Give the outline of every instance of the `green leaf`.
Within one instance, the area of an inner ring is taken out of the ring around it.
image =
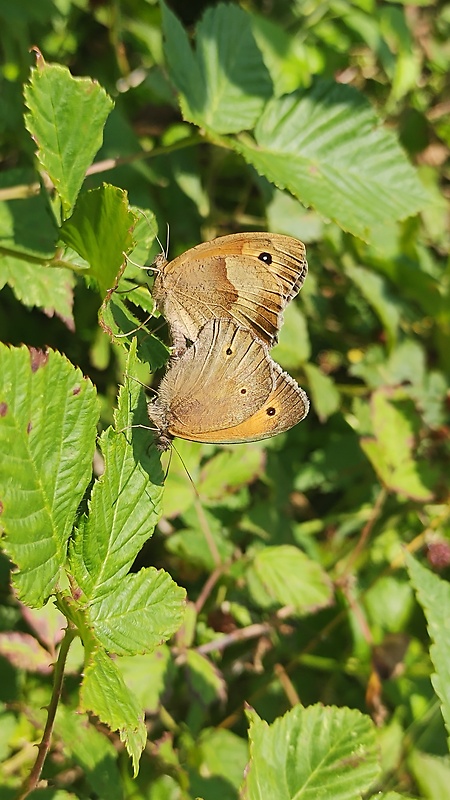
[[[74,578],[89,600],[101,599],[115,591],[120,582],[127,573],[142,545],[152,534],[160,513],[160,505],[163,488],[163,476],[158,454],[149,431],[131,425],[148,425],[145,396],[138,382],[132,379],[136,356],[134,340],[126,366],[127,383],[120,391],[117,411],[115,415],[115,430],[109,427],[100,438],[100,445],[105,461],[105,472],[93,486],[88,517],[82,521],[73,541],[70,554],[70,563]]]
[[[11,199],[0,202],[0,232],[1,252],[12,251],[19,256],[27,254],[38,259],[49,259],[53,257],[58,236],[58,228],[49,202],[48,195],[42,190],[37,194],[29,196],[30,188],[37,183],[37,175],[33,170],[15,169],[0,173],[0,189],[11,189],[17,194],[17,199]]]
[[[167,475],[162,503],[164,517],[172,518],[183,514],[194,505],[194,490],[189,475],[195,486],[199,476],[199,465],[201,454],[205,452],[205,448],[211,448],[199,443],[181,439],[176,442],[170,462],[167,468]]]
[[[132,206],[131,210],[135,216],[136,221],[133,233],[135,241],[135,246],[130,255],[130,261],[127,265],[127,275],[136,276],[143,273],[140,268],[148,264],[150,265],[154,259],[151,256],[158,230],[156,218],[153,212],[149,209]],[[138,267],[134,266],[137,263]]]
[[[199,795],[208,797],[208,783],[211,776],[220,776],[224,779],[223,790],[220,795],[220,800],[227,798],[236,798],[248,760],[248,745],[246,740],[227,729],[221,728],[210,728],[202,731],[195,749],[195,762],[198,774],[192,781],[195,785],[195,795],[197,796],[204,787],[204,794]],[[199,781],[204,781],[204,786],[198,785],[199,775],[202,776]]]
[[[186,654],[186,665],[189,675],[189,682],[196,696],[201,699],[202,706],[206,706],[218,701],[224,702],[226,698],[226,685],[223,677],[216,666],[204,656],[194,650],[189,649]]]
[[[366,350],[362,359],[351,366],[349,371],[351,375],[359,377],[370,387],[374,388],[391,386],[396,388],[401,384],[411,384],[414,388],[414,396],[420,397],[420,406],[428,406],[423,397],[425,393],[426,375],[425,352],[423,346],[415,339],[405,338],[397,344],[395,348],[391,351],[387,360],[385,349],[378,345],[370,345]],[[436,398],[431,402],[436,403]]]
[[[233,133],[252,128],[262,111],[265,103],[272,93],[272,82],[251,29],[251,19],[244,10],[235,5],[222,3],[207,9],[197,26],[195,35],[196,51],[192,51],[187,36],[179,22],[165,3],[161,2],[163,28],[165,39],[165,53],[171,76],[182,97],[182,108],[185,119],[218,133]]]
[[[386,793],[379,794],[379,800],[415,800],[411,795],[405,795],[404,793],[400,794],[394,791]]]
[[[215,503],[222,501],[226,502],[227,496],[235,492],[244,485],[249,484],[262,474],[265,464],[265,454],[263,449],[249,445],[243,450],[236,448],[222,450],[206,462],[201,471],[197,484],[197,490],[203,502],[211,502]]]
[[[435,473],[428,463],[415,457],[415,442],[418,432],[419,419],[410,401],[402,401],[402,397],[387,390],[379,389],[372,394],[371,413],[375,438],[361,438],[361,446],[378,475],[389,490],[400,493],[419,501],[426,502],[433,498],[432,488],[436,477]]]
[[[313,363],[306,363],[303,368],[308,381],[308,389],[314,411],[318,416],[321,422],[324,422],[340,408],[341,402],[340,395],[331,377],[325,374]]]
[[[183,563],[193,565],[208,572],[212,571],[220,564],[224,563],[231,558],[234,550],[234,545],[227,535],[220,517],[215,513],[194,500],[191,489],[191,505],[183,513],[183,523],[187,526],[175,532],[167,539],[166,546],[167,550],[178,557]]]
[[[365,593],[365,606],[369,619],[373,620],[373,625],[377,626],[377,630],[385,630],[391,632],[400,632],[406,629],[413,614],[414,598],[411,586],[403,574],[392,576],[386,575],[378,579]]]
[[[134,245],[132,231],[138,217],[129,209],[127,193],[123,190],[103,183],[103,186],[80,195],[71,217],[63,223],[60,232],[61,239],[89,263],[90,268],[87,274],[94,278],[103,297],[109,288],[113,287],[115,279],[124,261],[124,255],[131,251]]]
[[[308,55],[303,37],[294,35],[285,31],[281,25],[267,17],[251,13],[251,23],[257,44],[262,53],[266,65],[270,73],[274,86],[273,94],[279,96],[290,93],[298,88],[299,84],[310,83],[310,66],[308,62]]]
[[[441,702],[441,709],[447,731],[449,745],[450,743],[450,636],[448,626],[448,610],[450,606],[450,586],[447,581],[442,580],[424,567],[410,555],[406,552],[406,565],[419,602],[423,609],[427,622],[428,633],[432,642],[430,649],[430,656],[436,671],[431,678],[433,686]]]
[[[51,673],[52,669],[52,658],[49,651],[44,649],[39,643],[36,638],[27,633],[17,632],[0,632],[0,655],[18,669],[36,673],[47,674]]]
[[[384,128],[366,99],[353,88],[321,80],[309,93],[297,93],[269,101],[255,129],[255,142],[247,136],[230,144],[265,177],[280,188],[286,188],[305,205],[314,207],[323,216],[334,221],[342,228],[365,240],[375,242],[386,227],[419,211],[427,201],[426,193],[392,132]]]
[[[369,790],[379,773],[377,746],[375,727],[369,718],[358,711],[317,705],[306,708],[297,706],[270,725],[260,719],[254,711],[247,714],[250,720],[249,736],[251,745],[251,758],[245,783],[245,797],[249,800],[282,800],[330,798],[334,800],[361,800],[361,796]]]
[[[428,753],[422,752],[414,747],[408,757],[408,764],[422,797],[431,799],[435,798],[445,798],[448,793],[448,789],[450,781],[450,758],[448,755],[439,757]]]
[[[323,239],[325,224],[322,218],[315,211],[306,209],[297,199],[287,192],[279,190],[271,186],[271,199],[266,207],[266,215],[269,230],[293,236],[306,243],[319,241]],[[307,285],[307,291],[312,289],[312,279],[310,274]],[[291,303],[287,306],[286,311],[295,305]],[[284,318],[284,326],[288,318],[285,313]]]
[[[7,535],[5,548],[20,571],[13,577],[21,599],[28,605],[40,607],[55,588],[61,567],[65,563],[67,545],[77,509],[91,475],[98,415],[96,396],[91,383],[61,355],[52,351],[45,352],[24,347],[12,349],[0,344],[0,483],[1,521]]]
[[[108,740],[107,736],[99,731],[91,724],[86,716],[75,714],[59,704],[55,725],[55,733],[62,741],[62,748],[65,755],[70,757],[83,769],[86,780],[96,795],[100,797],[106,797],[110,800],[122,800],[123,796],[120,775],[117,765],[117,753],[113,743]]]
[[[67,68],[57,64],[47,65],[39,55],[37,68],[31,70],[30,83],[24,87],[25,102],[30,112],[25,115],[26,126],[38,147],[38,158],[41,165],[51,178],[61,199],[64,217],[68,216],[84,180],[85,174],[102,143],[104,124],[113,107],[113,103],[99,84],[88,78],[73,78]]]
[[[135,337],[137,341],[137,351],[140,361],[147,364],[149,369],[152,373],[166,364],[170,354],[169,348],[149,330],[145,321],[141,322],[128,307],[130,300],[151,315],[154,305],[152,298],[146,286],[140,287],[131,294],[126,286],[126,294],[120,294],[123,284],[122,280],[119,284],[119,292],[114,292],[108,300],[103,304],[100,314],[101,325],[116,342],[121,344],[128,349],[131,337]]]
[[[162,26],[164,37],[164,51],[170,75],[179,92],[184,96],[186,105],[186,117],[190,112],[193,116],[202,114],[205,102],[205,88],[201,73],[200,67],[191,48],[188,37],[177,17],[173,13],[166,4],[161,0],[160,4],[162,19]]]
[[[286,370],[296,370],[308,360],[311,354],[311,347],[307,325],[305,316],[299,307],[297,303],[290,303],[286,308],[283,314],[283,324],[278,335],[278,344],[272,349],[271,354],[272,358]]]
[[[184,613],[185,590],[177,585],[165,571],[149,567],[122,579],[119,586],[107,595],[89,604],[87,617],[96,637],[109,652],[121,655],[131,655],[150,652],[173,635],[182,624]]]
[[[147,713],[156,713],[160,707],[161,697],[165,689],[166,683],[173,668],[170,648],[164,644],[155,649],[152,653],[147,653],[142,655],[126,656],[116,659],[115,664],[119,669],[129,690],[134,694]]]
[[[396,344],[401,315],[400,310],[401,306],[399,301],[392,293],[386,280],[380,275],[374,272],[355,265],[347,264],[345,267],[345,271],[377,314],[386,330],[389,346],[392,347]]]
[[[113,731],[118,730],[121,741],[125,744],[127,751],[132,759],[134,774],[137,774],[140,755],[146,743],[147,733],[144,721],[144,715],[136,700],[127,688],[116,665],[103,650],[99,649],[90,654],[80,693],[80,705],[82,710],[92,712]]]
[[[293,612],[300,614],[306,614],[328,605],[332,602],[333,595],[331,582],[324,570],[314,561],[309,558],[296,547],[289,545],[267,547],[257,553],[247,572],[248,587],[254,601],[262,608],[269,608],[278,605],[292,607]]]
[[[31,263],[13,256],[4,256],[0,263],[0,289],[6,284],[10,286],[18,300],[28,307],[38,307],[49,317],[56,315],[65,323],[70,330],[74,331],[74,322],[72,310],[73,304],[73,290],[75,282],[75,276],[68,269],[50,267]]]

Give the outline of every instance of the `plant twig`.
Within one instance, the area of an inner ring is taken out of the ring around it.
[[[269,634],[273,629],[273,625],[268,622],[264,623],[255,623],[243,628],[237,629],[232,633],[224,635],[213,641],[207,642],[195,648],[196,652],[205,655],[211,652],[222,651],[228,647],[243,641]]]
[[[61,694],[65,665],[71,642],[77,634],[76,630],[69,622],[61,643],[57,660],[55,665],[53,689],[51,699],[47,709],[47,719],[41,742],[37,745],[38,749],[38,754],[34,765],[29,776],[24,782],[21,788],[16,796],[15,800],[24,800],[37,787],[46,757],[50,748],[52,733],[57,709]]]
[[[215,569],[210,575],[194,604],[197,614],[199,614],[217,582],[230,565],[228,561],[219,565]]]
[[[131,164],[137,161],[153,158],[203,143],[205,140],[201,135],[194,135],[185,138],[166,146],[156,147],[151,150],[145,151],[139,151],[128,156],[105,159],[101,161],[95,162],[87,169],[86,176],[108,171],[122,165]]]
[[[366,545],[375,523],[379,517],[380,513],[388,495],[386,490],[383,486],[379,492],[372,509],[369,518],[361,532],[359,540],[353,549],[346,563],[344,571],[344,575],[349,575],[350,571],[357,560],[361,552]],[[344,576],[340,575],[338,581],[340,584],[344,582]]]

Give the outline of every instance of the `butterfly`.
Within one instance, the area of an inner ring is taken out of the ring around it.
[[[154,266],[156,273],[152,294],[157,306],[169,323],[175,353],[181,353],[186,347],[186,340],[195,341],[201,329],[209,319],[229,319],[251,331],[254,337],[271,347],[276,342],[284,307],[297,294],[304,282],[308,270],[304,243],[286,235],[263,232],[250,232],[227,235],[196,246],[169,262],[163,253],[156,258]]]
[[[148,414],[158,431],[158,447],[167,450],[173,437],[208,443],[235,443],[261,440],[285,431],[304,419],[309,409],[309,401],[306,394],[282,368],[271,359],[267,346],[255,338],[250,330],[229,319],[212,319],[204,325],[194,343],[181,355],[173,360],[161,382],[157,398],[148,404]]]

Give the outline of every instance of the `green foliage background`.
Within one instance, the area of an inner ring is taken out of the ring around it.
[[[450,777],[448,668],[449,458],[450,293],[448,199],[450,12],[442,2],[288,1],[219,4],[105,0],[0,0],[2,62],[0,77],[0,340],[0,392],[0,522],[5,532],[0,613],[0,800],[21,796],[42,735],[64,617],[78,636],[71,645],[52,743],[43,774],[50,787],[35,794],[53,798],[269,798],[447,797]],[[135,265],[151,263],[167,233],[170,228],[170,258],[215,235],[253,229],[291,234],[306,243],[310,273],[299,297],[289,307],[273,357],[303,385],[313,404],[306,421],[286,434],[262,443],[220,448],[182,441],[162,469],[149,432],[129,426],[146,423],[144,393],[136,380],[155,383],[167,358],[167,334],[147,290],[152,280]],[[18,568],[11,587],[8,555]],[[97,421],[102,433],[94,454]]]

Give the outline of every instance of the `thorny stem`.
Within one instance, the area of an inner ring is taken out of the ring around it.
[[[38,746],[38,754],[34,765],[29,776],[24,782],[21,788],[16,796],[15,800],[23,800],[37,787],[46,757],[50,747],[53,728],[57,709],[61,695],[65,664],[70,646],[71,642],[77,634],[76,629],[69,622],[60,646],[58,657],[55,666],[53,687],[51,699],[47,711],[47,719],[42,738]]]

